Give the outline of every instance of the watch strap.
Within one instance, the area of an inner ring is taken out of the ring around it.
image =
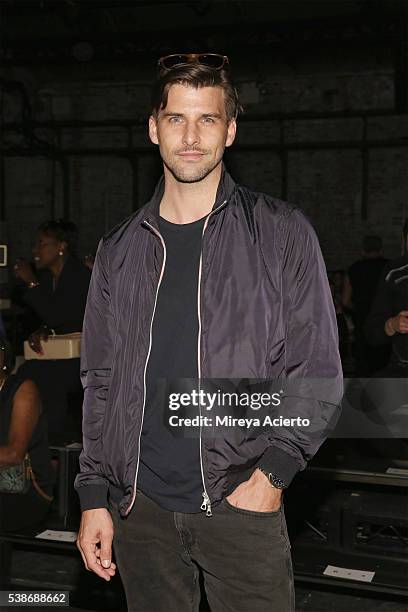
[[[284,482],[276,475],[271,472],[269,472],[262,468],[258,467],[258,468],[268,479],[270,483],[273,487],[278,489],[282,489],[286,488],[286,486]]]

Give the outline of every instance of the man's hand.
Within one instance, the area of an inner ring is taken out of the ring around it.
[[[403,334],[408,333],[408,310],[404,310],[395,316],[388,319],[385,324],[385,332],[390,336],[394,335],[395,333],[399,333]]]
[[[80,552],[87,570],[92,571],[108,582],[115,575],[116,565],[111,561],[112,553],[112,544],[114,531],[112,519],[109,512],[106,508],[99,508],[97,509],[87,510],[82,513],[81,522],[77,540],[77,546]]]
[[[249,480],[243,482],[226,498],[229,503],[234,506],[239,508],[257,512],[271,512],[279,510],[281,503],[282,490],[273,487],[266,476],[257,468],[253,473]]]

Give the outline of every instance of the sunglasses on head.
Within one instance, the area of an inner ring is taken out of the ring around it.
[[[158,69],[161,73],[169,71],[179,66],[194,63],[212,68],[216,70],[221,70],[225,65],[229,63],[228,57],[226,56],[214,53],[186,53],[184,54],[173,54],[162,57],[158,61]]]

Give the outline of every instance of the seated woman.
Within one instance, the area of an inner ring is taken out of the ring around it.
[[[54,478],[49,452],[45,417],[41,411],[41,405],[37,388],[33,382],[16,375],[9,375],[14,365],[14,359],[10,345],[4,337],[0,337],[0,469],[21,464],[28,451],[35,480],[31,481],[27,492],[22,494],[0,491],[0,531],[13,532],[40,524],[48,513],[51,503]]]
[[[36,270],[35,274],[27,261],[19,260],[14,267],[16,276],[26,284],[23,300],[36,313],[43,325],[29,336],[31,348],[38,353],[42,354],[42,344],[51,333],[62,334],[81,332],[91,272],[75,255],[78,232],[74,223],[62,220],[52,220],[44,223],[38,228],[33,252]],[[79,358],[55,360],[29,360],[22,365],[19,372],[37,384],[47,417],[50,442],[58,444],[63,442],[81,439],[81,411],[82,387],[80,381]],[[68,423],[67,416],[74,399],[75,415],[71,414],[72,422]]]

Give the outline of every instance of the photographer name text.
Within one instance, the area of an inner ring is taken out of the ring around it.
[[[228,416],[217,416],[213,417],[202,415],[198,415],[194,417],[181,417],[177,415],[171,415],[169,418],[169,425],[172,427],[237,427],[248,429],[254,427],[264,427],[268,426],[273,427],[308,427],[310,424],[310,420],[301,417],[291,418],[280,416],[276,417],[266,416],[262,419],[256,417],[252,418],[244,418]]]

